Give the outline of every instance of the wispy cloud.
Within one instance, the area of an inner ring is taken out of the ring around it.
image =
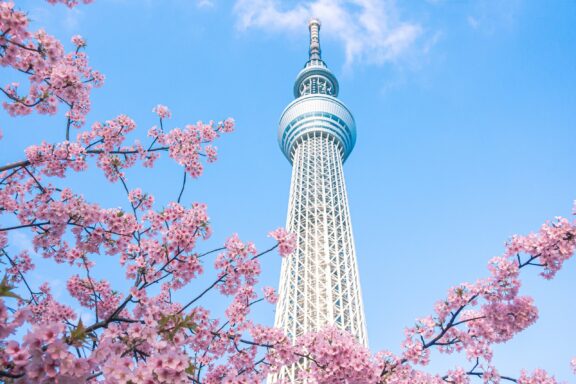
[[[474,17],[472,16],[468,16],[467,19],[468,24],[471,28],[476,29],[478,28],[480,24],[478,20]]]
[[[69,31],[73,31],[77,30],[84,16],[83,12],[78,8],[73,8],[71,9],[67,9],[65,17],[62,21],[64,28]]]
[[[237,15],[237,26],[242,30],[257,28],[273,32],[303,32],[307,20],[312,16],[321,18],[322,24],[322,29],[326,31],[325,36],[339,40],[343,45],[345,53],[347,66],[356,63],[381,64],[397,60],[409,52],[423,32],[419,24],[400,20],[394,1],[380,0],[301,0],[291,2],[291,6],[280,5],[286,3],[275,0],[236,0],[235,11]]]
[[[468,25],[473,29],[478,30],[487,34],[493,34],[500,30],[504,30],[513,28],[522,9],[522,0],[479,0],[473,3],[467,18]]]
[[[41,26],[53,32],[55,28],[60,29],[67,33],[76,33],[81,26],[85,15],[84,11],[78,7],[73,8],[61,7],[49,7],[49,8],[37,6],[32,8],[29,16],[32,21],[38,23],[37,26]]]
[[[196,5],[198,8],[202,8],[204,9],[209,8],[213,8],[215,5],[214,0],[196,0]]]
[[[26,251],[31,252],[29,253],[34,253],[34,247],[30,236],[21,232],[15,231],[10,234],[10,244],[16,247],[19,252]]]

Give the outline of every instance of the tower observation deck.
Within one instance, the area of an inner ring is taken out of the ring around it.
[[[319,36],[320,20],[313,19],[309,21],[310,38],[309,59],[297,76],[294,86],[295,100],[288,105],[280,117],[278,136],[280,148],[293,166],[287,221],[287,229],[297,235],[297,246],[294,252],[282,262],[275,326],[283,329],[292,339],[328,325],[333,325],[350,332],[361,343],[367,346],[367,339],[362,300],[347,195],[342,165],[353,149],[356,138],[356,130],[354,118],[344,103],[338,99],[339,85],[337,79],[322,60]],[[305,361],[286,368],[270,379],[270,383],[278,381],[298,382],[296,373],[306,365]]]

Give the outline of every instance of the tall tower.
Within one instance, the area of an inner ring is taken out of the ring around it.
[[[282,114],[279,123],[278,138],[281,149],[293,166],[287,223],[287,229],[297,235],[297,246],[292,255],[283,259],[275,324],[293,338],[328,325],[335,325],[350,332],[363,344],[367,346],[367,338],[356,258],[343,169],[343,164],[353,149],[356,137],[355,121],[347,107],[337,98],[339,89],[338,81],[322,60],[319,37],[320,23],[316,18],[309,21],[310,38],[309,59],[297,77],[294,86],[295,100],[288,105]],[[279,377],[294,383],[298,366],[284,368]]]

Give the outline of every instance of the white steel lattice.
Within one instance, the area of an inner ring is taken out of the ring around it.
[[[290,337],[294,338],[308,332],[317,330],[327,325],[335,325],[352,333],[365,346],[367,341],[361,294],[342,163],[342,148],[333,136],[322,133],[313,133],[303,137],[293,154],[293,168],[287,225],[288,230],[297,235],[297,247],[294,253],[283,260],[275,325],[285,330]],[[294,383],[298,366],[283,368],[280,378]]]

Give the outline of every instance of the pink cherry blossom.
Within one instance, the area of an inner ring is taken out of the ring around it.
[[[269,236],[273,238],[278,241],[279,254],[283,257],[285,257],[291,254],[294,250],[296,246],[296,238],[295,234],[287,232],[284,228],[279,228],[275,230],[270,232],[269,231]]]
[[[278,297],[276,291],[271,287],[265,287],[263,288],[264,294],[265,300],[272,304],[276,304]]]
[[[83,37],[79,35],[76,35],[71,38],[72,43],[79,48],[86,46],[86,43]]]
[[[541,369],[537,369],[531,374],[527,373],[526,371],[522,371],[520,376],[517,381],[518,384],[560,384],[555,378],[547,373]]]
[[[156,107],[154,107],[152,111],[157,114],[160,118],[164,119],[165,118],[169,118],[171,117],[171,113],[169,109],[166,106],[158,104]]]

